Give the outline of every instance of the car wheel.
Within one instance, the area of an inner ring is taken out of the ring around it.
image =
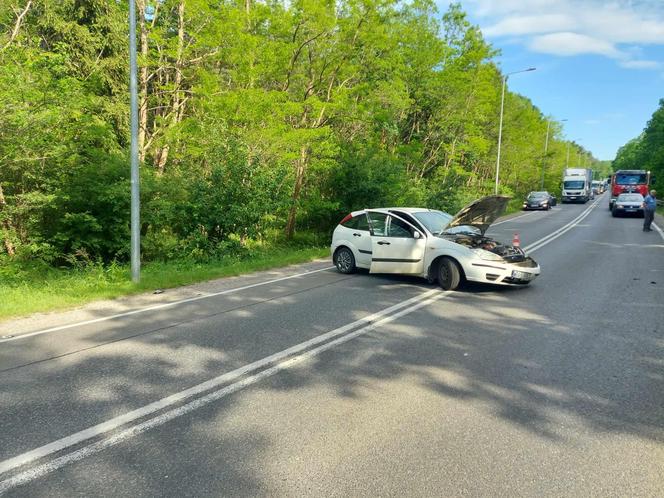
[[[445,257],[441,259],[441,260],[438,266],[438,281],[441,287],[445,290],[455,290],[459,285],[461,279],[461,275],[459,267],[456,262],[449,258]]]
[[[355,259],[353,254],[351,250],[346,247],[342,247],[336,251],[334,255],[334,263],[337,269],[341,273],[346,274],[350,274],[355,272],[356,268]]]
[[[612,215],[613,217],[617,217],[618,216],[617,212],[618,211],[614,209],[613,211],[612,209]]]

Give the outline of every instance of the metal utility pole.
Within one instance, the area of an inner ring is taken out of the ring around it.
[[[499,130],[498,144],[497,153],[496,172],[495,183],[495,195],[499,194],[498,193],[499,182],[500,160],[501,152],[502,134],[502,130],[504,110],[504,103],[506,83],[509,76],[514,74],[536,70],[535,66],[530,68],[526,69],[509,73],[503,76],[502,86],[501,103],[500,113]]]
[[[131,147],[130,151],[131,159],[131,269],[132,281],[137,284],[140,280],[140,195],[138,149],[138,107],[137,74],[136,27],[135,0],[129,0],[129,41],[130,63],[130,107],[131,129]]]

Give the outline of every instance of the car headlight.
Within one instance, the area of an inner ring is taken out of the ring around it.
[[[492,261],[503,261],[502,257],[492,252],[479,248],[474,248],[476,249],[472,249],[472,250],[480,259]]]
[[[548,204],[548,201],[542,201],[540,204],[540,206],[544,206]]]
[[[623,206],[625,205],[619,204],[618,203],[616,207],[621,209],[625,207]]]

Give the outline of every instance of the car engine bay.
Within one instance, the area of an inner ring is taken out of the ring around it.
[[[493,239],[479,234],[461,233],[444,233],[442,236],[447,239],[470,248],[480,248],[494,253],[502,257],[507,261],[512,262],[518,262],[523,261],[527,258],[523,250],[519,247],[511,245],[504,245]]]

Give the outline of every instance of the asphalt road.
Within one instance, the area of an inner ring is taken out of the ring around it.
[[[602,197],[596,205],[564,205],[547,212],[532,212],[498,223],[489,232],[507,241],[517,232],[542,268],[542,275],[530,287],[517,289],[475,285],[447,293],[417,278],[360,274],[345,277],[321,263],[286,270],[277,282],[265,275],[240,279],[219,294],[161,308],[46,332],[25,330],[0,345],[0,492],[15,496],[664,496],[664,234],[641,232],[641,218],[611,218]]]

